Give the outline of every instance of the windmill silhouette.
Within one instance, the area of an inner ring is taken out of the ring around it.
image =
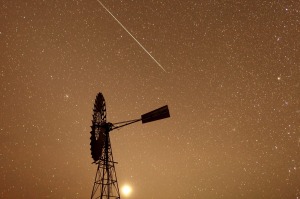
[[[93,117],[91,129],[91,136],[90,140],[91,150],[91,154],[95,164],[97,164],[97,171],[95,177],[94,184],[91,196],[91,199],[120,199],[120,194],[117,179],[114,163],[118,163],[114,161],[112,151],[109,134],[112,130],[120,128],[137,122],[142,121],[142,123],[146,123],[170,117],[169,110],[167,105],[142,115],[139,119],[130,120],[116,123],[111,123],[106,121],[106,107],[105,100],[102,93],[98,93],[97,98],[96,96],[93,112],[94,112]]]

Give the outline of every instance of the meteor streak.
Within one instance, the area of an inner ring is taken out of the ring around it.
[[[113,17],[126,32],[131,36],[144,51],[155,61],[160,68],[166,72],[166,71],[158,61],[151,55],[139,41],[129,32],[117,18],[104,6],[100,0],[97,0],[100,5]]]

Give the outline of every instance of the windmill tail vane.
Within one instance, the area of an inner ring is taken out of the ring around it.
[[[163,119],[170,117],[170,115],[169,110],[167,105],[166,105],[162,107],[154,110],[145,114],[144,113],[141,117],[142,123],[146,123],[151,122],[158,120]]]
[[[166,105],[164,106],[149,112],[142,115],[140,119],[137,119],[126,121],[114,123],[111,125],[113,125],[111,129],[112,130],[120,128],[137,122],[142,121],[143,124],[163,119],[170,117],[169,108],[168,110],[168,105]]]

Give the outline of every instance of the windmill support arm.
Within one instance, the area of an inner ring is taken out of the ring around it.
[[[114,123],[111,129],[112,130],[120,128],[140,121],[143,119],[134,119],[136,120],[132,120],[116,123]]]

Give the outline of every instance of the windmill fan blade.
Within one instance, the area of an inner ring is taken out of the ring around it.
[[[170,117],[170,115],[169,110],[167,105],[166,105],[162,107],[147,113],[142,115],[141,118],[142,116],[142,123],[146,123],[162,119]]]

